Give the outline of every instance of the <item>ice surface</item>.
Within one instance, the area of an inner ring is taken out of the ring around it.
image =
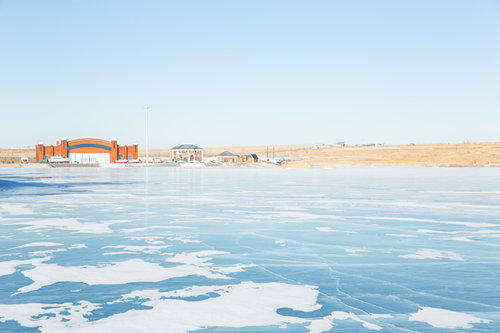
[[[347,168],[300,170],[245,168],[209,168],[197,169],[171,168],[54,168],[39,169],[0,170],[0,179],[12,180],[13,185],[0,191],[0,332],[31,331],[52,332],[191,332],[200,330],[204,332],[356,332],[361,331],[406,332],[447,332],[451,329],[500,332],[500,260],[498,240],[500,236],[500,174],[497,168]],[[25,177],[40,179],[36,188],[22,185]]]

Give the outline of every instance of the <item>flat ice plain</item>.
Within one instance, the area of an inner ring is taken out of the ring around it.
[[[500,168],[346,168],[299,170],[229,167],[196,169],[176,168],[98,168],[0,169],[0,332],[373,332],[500,332]]]

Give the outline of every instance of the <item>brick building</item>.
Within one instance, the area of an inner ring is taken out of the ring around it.
[[[65,158],[69,158],[71,162],[86,163],[92,163],[107,164],[122,160],[134,160],[138,159],[138,145],[136,144],[129,146],[118,146],[116,138],[109,141],[98,139],[87,138],[68,141],[64,138],[55,145],[46,146],[41,143],[36,146],[36,161],[39,162],[43,160],[47,160],[54,156],[60,156]]]

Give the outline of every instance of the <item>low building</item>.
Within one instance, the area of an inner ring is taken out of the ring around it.
[[[176,161],[180,159],[186,162],[203,162],[203,148],[192,144],[184,144],[170,148],[170,154],[171,160]]]
[[[238,162],[245,163],[254,163],[258,162],[258,158],[256,154],[249,154],[247,155],[239,155],[238,158]]]
[[[219,162],[226,163],[234,163],[238,162],[239,156],[240,155],[236,155],[228,151],[224,151],[216,157]]]
[[[111,141],[89,138],[77,139],[69,141],[65,138],[64,138],[55,145],[46,146],[41,143],[36,146],[36,161],[39,162],[44,160],[47,161],[56,156],[63,158],[67,158],[74,163],[90,163],[107,164],[114,163],[121,160],[138,160],[138,145],[134,144],[130,146],[122,146],[118,145],[117,140],[113,138]]]

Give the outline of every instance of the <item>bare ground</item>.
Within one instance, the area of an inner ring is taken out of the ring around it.
[[[290,157],[294,160],[286,162],[282,167],[291,168],[309,168],[315,166],[331,167],[340,166],[454,166],[458,167],[479,166],[500,166],[500,142],[486,142],[484,143],[451,143],[404,145],[370,146],[353,146],[326,148],[312,149],[313,145],[286,145],[264,146],[230,146],[205,148],[205,156],[214,156],[226,150],[236,154],[245,154],[256,153],[261,159],[272,158],[274,149],[274,157]],[[169,157],[169,149],[151,149],[149,155]],[[145,155],[144,150],[139,151],[141,156]]]
[[[313,145],[236,146],[210,147],[204,149],[205,156],[212,157],[226,150],[236,154],[256,154],[262,159],[276,157],[287,157],[292,158],[281,167],[290,168],[309,168],[315,166],[331,167],[340,166],[453,166],[458,167],[481,166],[500,166],[500,142],[485,142],[483,143],[450,143],[406,145],[368,146],[353,146],[326,148],[312,149]],[[23,155],[34,159],[35,153],[34,149],[0,149],[0,166],[16,167]],[[169,149],[149,149],[149,157],[168,157],[170,153]],[[145,156],[145,149],[139,149],[139,156]]]

